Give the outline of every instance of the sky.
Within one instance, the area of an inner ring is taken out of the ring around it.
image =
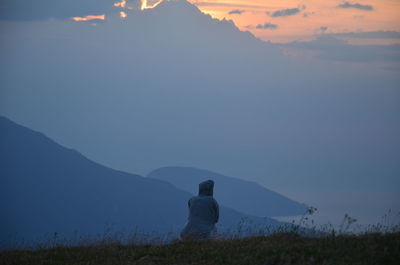
[[[399,1],[360,2],[324,1],[322,6],[316,1],[299,2],[271,1],[266,5],[258,1],[215,3],[196,2],[197,7],[182,1],[140,3],[103,0],[58,1],[40,0],[30,2],[15,0],[1,2],[0,17],[0,113],[18,123],[43,133],[64,146],[75,149],[94,161],[116,169],[143,175],[162,166],[191,166],[210,170],[230,176],[254,181],[294,199],[317,207],[335,216],[354,213],[356,218],[372,221],[380,217],[390,208],[400,210],[399,199],[400,175],[400,44],[399,20],[396,16]],[[214,17],[203,14],[196,7]],[[225,17],[234,21],[218,20]]]
[[[284,0],[272,0],[268,1],[260,0],[247,1],[237,0],[215,1],[200,0],[198,1],[191,1],[203,11],[211,15],[220,19],[226,18],[234,21],[237,26],[242,30],[248,30],[258,37],[266,41],[279,42],[304,41],[309,40],[314,38],[316,34],[329,33],[363,32],[370,31],[400,31],[400,26],[399,14],[400,12],[400,2],[396,0],[384,0],[380,1],[368,0],[343,1],[337,0],[327,0],[323,1],[315,0],[300,1]],[[392,39],[382,39],[379,43],[391,43]],[[363,43],[368,43],[365,39]]]
[[[369,0],[327,0],[323,1],[313,0],[296,1],[288,0],[254,0],[250,1],[236,0],[188,0],[193,4],[197,6],[203,13],[210,14],[213,18],[232,20],[240,30],[249,31],[262,40],[277,43],[286,43],[296,41],[309,41],[315,39],[318,34],[331,34],[355,32],[400,31],[399,15],[400,11],[400,2],[396,0],[383,0],[379,1]],[[132,10],[153,8],[159,4],[161,0],[102,0],[98,1],[90,0],[85,0],[73,7],[62,3],[58,4],[48,0],[33,4],[33,2],[28,4],[21,0],[9,1],[2,2],[3,8],[2,16],[7,18],[23,17],[27,9],[31,10],[29,15],[24,17],[31,19],[42,17],[67,18],[79,21],[91,21],[104,20],[116,13],[122,18],[126,18]],[[381,45],[399,43],[399,39],[388,35],[378,37],[374,36],[359,38],[342,37],[356,44],[377,44]],[[43,8],[40,7],[41,3],[45,4]]]
[[[316,35],[330,33],[368,32],[373,31],[400,31],[399,15],[400,11],[400,2],[396,0],[371,1],[351,1],[329,0],[325,1],[311,0],[306,1],[276,0],[267,1],[261,0],[244,1],[240,0],[224,0],[220,1],[206,0],[189,0],[192,4],[196,5],[203,13],[210,14],[213,18],[232,20],[240,30],[249,31],[260,39],[277,43],[285,43],[295,41],[308,41],[314,39]],[[399,39],[385,36],[375,37],[362,39],[356,38],[345,38],[357,44],[387,44],[400,43]],[[115,4],[123,9],[136,8],[152,8],[158,4],[159,0],[138,2],[134,1],[122,1]],[[128,14],[123,11],[123,17]]]

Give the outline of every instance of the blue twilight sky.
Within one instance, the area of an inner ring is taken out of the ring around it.
[[[248,32],[240,31],[232,21],[214,19],[202,13],[196,6],[184,1],[163,2],[151,9],[124,9],[128,16],[121,19],[121,11],[110,1],[61,1],[55,6],[52,1],[40,0],[30,10],[18,1],[6,1],[0,16],[0,114],[31,128],[42,132],[61,144],[79,151],[91,159],[113,168],[143,175],[158,167],[174,165],[198,167],[253,181],[298,200],[343,214],[348,211],[369,219],[391,208],[399,211],[400,165],[400,45],[395,43],[375,44],[353,41],[367,39],[400,39],[398,31],[381,31],[329,33],[322,27],[309,42],[294,41],[281,44],[262,41]],[[74,21],[73,17],[83,18],[88,15],[98,16],[85,21]]]

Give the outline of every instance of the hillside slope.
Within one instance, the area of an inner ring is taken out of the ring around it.
[[[292,216],[305,214],[308,207],[304,204],[299,203],[280,194],[270,190],[256,183],[222,175],[217,173],[205,170],[187,167],[164,167],[153,171],[148,174],[149,178],[164,180],[172,184],[178,188],[189,192],[193,194],[197,194],[197,184],[207,179],[212,179],[216,182],[215,189],[215,196],[222,204],[244,213],[251,215],[263,217],[268,216]]]
[[[160,264],[180,264],[184,265],[191,264],[207,265],[228,264],[232,265],[265,264],[285,265],[294,264],[300,265],[331,264],[339,265],[358,264],[375,264],[397,265],[400,258],[400,236],[397,232],[393,234],[369,234],[361,236],[349,236],[318,238],[297,237],[292,235],[276,235],[269,237],[262,237],[206,242],[175,243],[166,245],[123,245],[116,243],[105,242],[98,245],[88,245],[76,248],[58,247],[49,250],[33,251],[18,251],[0,253],[0,263],[11,265],[25,265],[56,264],[83,264],[92,265],[127,264],[147,265]]]
[[[180,230],[186,221],[187,215],[187,201],[192,195],[179,189],[166,182],[117,171],[103,166],[89,160],[76,151],[62,147],[44,135],[19,125],[3,117],[0,117],[0,211],[2,215],[0,222],[0,238],[3,244],[16,237],[31,240],[47,235],[52,235],[56,232],[62,235],[67,236],[74,234],[102,234],[109,226],[114,231],[124,229],[128,232],[137,231],[146,233],[153,232],[162,233]],[[221,218],[219,226],[227,228],[236,225],[246,216],[236,211],[221,206]],[[250,218],[249,219],[259,222],[274,225],[279,223],[271,219]]]

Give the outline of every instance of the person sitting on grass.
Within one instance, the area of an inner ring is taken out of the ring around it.
[[[217,202],[213,197],[213,193],[214,183],[212,180],[208,180],[199,184],[199,192],[198,196],[192,197],[188,202],[189,210],[189,214],[188,221],[186,225],[182,231],[180,235],[182,240],[205,240],[209,238],[211,234],[216,234],[216,229],[215,225],[219,219],[219,206]]]

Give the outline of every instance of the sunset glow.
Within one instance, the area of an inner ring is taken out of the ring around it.
[[[120,11],[122,12],[119,12],[119,17],[122,18],[126,18],[128,16],[124,11]]]
[[[335,33],[386,31],[400,31],[400,21],[397,16],[400,12],[400,1],[394,0],[386,0],[378,1],[366,0],[361,3],[355,1],[344,1],[330,0],[324,1],[312,0],[306,1],[272,0],[267,2],[260,0],[245,1],[241,0],[188,0],[203,12],[210,15],[214,18],[232,20],[241,31],[249,31],[260,39],[277,43],[284,43],[296,41],[307,41],[315,39],[316,35]],[[142,10],[154,8],[164,1],[175,1],[173,0],[144,0],[138,1],[122,0],[113,4],[114,7],[121,8],[118,12],[120,18],[126,18],[130,9]],[[400,40],[386,39],[365,39],[359,40],[348,40],[355,44],[375,44],[384,45],[396,43],[400,43]],[[72,17],[74,21],[104,20],[106,15],[90,15],[83,17]]]
[[[106,15],[104,14],[102,15],[90,15],[83,17],[72,17],[72,20],[77,21],[83,21],[100,20],[105,20]]]
[[[127,14],[123,11],[122,10],[119,14],[120,16],[120,18],[126,18],[127,16]]]
[[[342,1],[332,0],[322,1],[314,0],[304,1],[272,0],[267,2],[262,0],[242,1],[244,0],[224,0],[220,1],[210,0],[189,0],[202,11],[216,18],[232,20],[242,30],[251,32],[256,36],[266,41],[279,42],[301,41],[313,39],[316,34],[329,33],[356,32],[381,31],[400,31],[400,1],[394,0],[390,0],[374,1],[370,0],[361,1]],[[264,24],[275,25],[271,27],[263,27]]]
[[[141,5],[141,10],[143,10],[147,8],[147,0],[142,0]]]
[[[149,4],[147,0],[142,0],[141,9],[142,10],[155,8],[157,6],[162,2],[164,1],[162,0],[161,0],[151,5],[152,4]]]
[[[121,2],[114,3],[114,6],[117,7],[126,8],[126,0],[122,0]]]

